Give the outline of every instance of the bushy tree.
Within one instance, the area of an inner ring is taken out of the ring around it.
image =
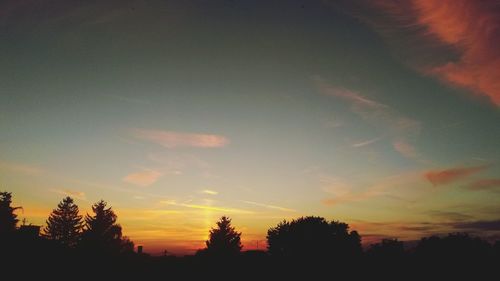
[[[11,207],[12,201],[12,196],[10,192],[0,192],[0,237],[10,235],[15,232],[17,225],[18,221],[17,216],[15,213],[15,209],[20,209],[21,207]]]
[[[66,246],[73,247],[76,245],[80,237],[83,226],[82,216],[79,214],[79,210],[73,199],[69,197],[65,197],[58,205],[56,209],[53,210],[46,222],[47,226],[44,230],[45,237],[52,240],[57,241]]]
[[[384,239],[379,243],[377,243],[370,246],[367,253],[371,257],[383,260],[389,259],[394,260],[399,260],[405,256],[405,251],[403,242],[396,239]]]
[[[211,229],[209,233],[209,240],[206,241],[206,253],[211,255],[222,256],[233,256],[239,254],[242,248],[241,241],[241,232],[237,232],[234,227],[231,226],[231,219],[223,215],[217,223],[217,227]]]
[[[122,229],[120,225],[116,223],[117,217],[111,207],[107,207],[107,203],[102,200],[93,205],[92,208],[94,215],[87,214],[85,218],[85,225],[82,237],[82,247],[88,250],[93,250],[110,252],[114,253],[133,250],[133,243],[129,240],[123,237],[122,236]]]
[[[334,221],[329,222],[321,217],[308,216],[295,219],[289,222],[285,220],[273,228],[269,229],[267,234],[268,250],[271,255],[281,257],[304,258],[310,259],[327,257],[340,258],[346,258],[358,255],[362,252],[361,245],[361,239],[359,235],[356,231],[349,231],[349,226],[345,223]]]

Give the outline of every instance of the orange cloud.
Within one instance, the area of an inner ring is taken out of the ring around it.
[[[163,174],[161,172],[153,170],[145,170],[143,171],[129,174],[123,178],[123,181],[136,185],[143,186],[143,187],[151,185],[157,181]]]
[[[483,190],[500,189],[500,179],[481,179],[483,180],[478,180],[468,184],[466,187],[470,190],[479,191],[479,190]]]
[[[141,139],[147,140],[152,142],[163,146],[167,148],[184,147],[218,148],[226,145],[230,142],[226,137],[218,135],[208,134],[202,134],[186,133],[170,131],[152,130],[137,129],[133,129],[132,132],[135,137]]]
[[[393,51],[399,55],[403,54],[405,62],[411,61],[412,65],[424,73],[435,76],[444,82],[471,90],[472,93],[487,97],[496,105],[500,107],[500,47],[500,12],[498,1],[445,0],[375,1],[361,1],[341,7],[370,25],[394,46]]]
[[[483,166],[465,167],[448,169],[436,171],[429,171],[425,173],[425,178],[435,186],[440,185],[444,185],[452,183],[463,179],[467,177],[477,173],[488,168],[488,165],[481,165]]]
[[[456,85],[468,88],[474,92],[488,96],[496,105],[500,106],[500,11],[498,7],[499,2],[495,1],[440,0],[414,0],[413,4],[417,15],[417,23],[427,28],[428,32],[441,41],[454,47],[459,50],[460,56],[457,60],[432,68],[429,72],[438,75],[442,79]]]

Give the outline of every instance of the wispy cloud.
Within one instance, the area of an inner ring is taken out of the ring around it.
[[[411,139],[419,135],[421,128],[420,122],[404,116],[389,106],[374,100],[366,97],[355,91],[329,84],[319,76],[314,76],[313,80],[320,93],[324,95],[341,99],[347,102],[351,105],[351,111],[366,122],[383,131],[389,138],[394,140],[394,149],[405,157],[420,161],[424,161],[421,155],[419,155],[415,147],[411,143]],[[371,144],[383,138],[379,137],[374,139],[353,144],[352,147],[360,147]]]
[[[479,220],[481,221],[462,222],[453,224],[453,227],[459,229],[473,230],[480,231],[500,231],[500,220]]]
[[[88,201],[87,200],[85,193],[81,191],[78,191],[66,189],[51,189],[52,192],[66,196],[79,199],[84,201]]]
[[[244,214],[253,214],[254,212],[247,210],[235,208],[231,208],[216,206],[211,205],[212,201],[213,200],[204,200],[208,203],[206,205],[198,204],[191,204],[191,200],[185,201],[181,203],[176,201],[177,200],[161,200],[160,204],[176,206],[194,209],[208,210],[215,211],[219,211],[227,213]]]
[[[374,143],[382,139],[382,137],[378,137],[376,138],[360,142],[355,143],[351,145],[351,146],[356,148],[366,146]]]
[[[476,191],[485,190],[500,190],[500,179],[498,178],[494,178],[492,179],[483,179],[471,182],[466,185],[466,188],[470,190]]]
[[[424,174],[425,178],[435,186],[441,185],[445,185],[450,184],[456,182],[487,169],[490,165],[482,165],[480,166],[464,167],[460,167],[441,170],[435,170],[429,171]]]
[[[345,181],[334,177],[322,176],[319,182],[323,185],[322,190],[329,194],[329,196],[321,201],[322,204],[329,206],[361,201],[368,200],[375,197],[384,197],[408,203],[413,203],[414,201],[406,197],[413,196],[411,193],[404,196],[397,195],[397,190],[408,186],[412,186],[422,181],[420,173],[416,172],[408,172],[379,179],[376,184],[370,185],[364,188],[360,188],[359,186],[352,185]]]
[[[241,202],[252,205],[266,208],[271,209],[273,209],[285,212],[296,212],[296,210],[288,208],[278,206],[274,205],[265,204],[251,201],[246,201],[242,200]]]
[[[351,1],[357,4],[344,5],[343,8],[365,21],[384,37],[394,47],[394,51],[403,56],[405,61],[410,61],[413,66],[424,74],[434,76],[447,83],[468,89],[473,93],[487,97],[496,105],[500,107],[500,40],[500,12],[497,1],[441,0],[413,0],[411,1]]]
[[[157,181],[158,181],[161,176],[164,174],[160,172],[155,170],[146,169],[142,171],[129,174],[123,178],[123,182],[124,181],[128,183],[145,187],[153,184]]]
[[[401,140],[396,140],[392,143],[395,150],[402,155],[408,158],[414,159],[418,159],[419,157],[414,146],[403,139],[399,139]]]
[[[206,190],[202,190],[201,193],[211,195],[217,195],[218,193],[218,192],[213,190],[205,189]]]
[[[225,137],[220,135],[208,134],[189,133],[170,131],[155,130],[137,129],[131,129],[132,133],[134,137],[152,142],[163,146],[167,148],[184,147],[216,148],[226,146],[230,141]]]
[[[27,175],[39,175],[43,173],[44,171],[43,169],[37,166],[10,162],[0,160],[0,169],[2,169],[7,170],[11,172],[24,174]]]

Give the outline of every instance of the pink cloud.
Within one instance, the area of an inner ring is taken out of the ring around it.
[[[480,165],[482,166],[465,167],[446,169],[445,170],[429,171],[424,174],[425,178],[435,186],[440,185],[444,185],[459,181],[470,176],[486,169],[490,166],[488,165]]]
[[[216,148],[225,146],[230,142],[226,137],[218,135],[210,134],[204,134],[186,133],[170,131],[136,129],[131,130],[136,138],[147,140],[152,142],[163,146],[167,148],[184,147]]]
[[[145,170],[140,172],[132,173],[124,177],[123,180],[124,181],[128,183],[145,187],[154,184],[162,175],[163,177],[163,173],[153,170]]]
[[[418,158],[418,155],[414,146],[406,141],[404,140],[397,140],[393,142],[393,145],[394,149],[402,155],[408,158],[412,158],[414,159]]]

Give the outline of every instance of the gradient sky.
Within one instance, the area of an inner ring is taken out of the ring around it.
[[[388,236],[410,241],[425,235],[464,231],[490,238],[500,237],[500,1],[311,1],[1,1],[0,10],[0,190],[12,191],[15,205],[25,207],[17,215],[41,226],[63,196],[73,196],[83,213],[88,212],[92,203],[104,198],[116,211],[125,234],[152,254],[166,250],[180,255],[203,247],[210,228],[221,215],[229,215],[242,236],[245,249],[264,248],[267,229],[283,220],[311,214],[344,221],[360,232],[366,244]]]

